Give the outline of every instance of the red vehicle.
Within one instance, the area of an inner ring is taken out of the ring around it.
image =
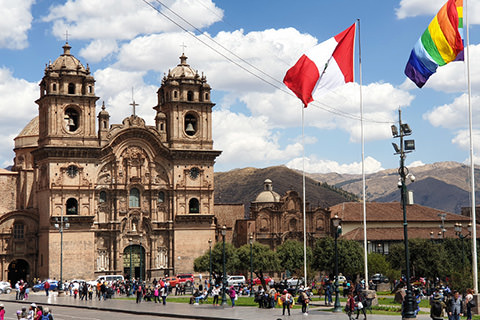
[[[272,278],[268,276],[264,276],[265,283],[268,285],[272,280]],[[260,285],[261,283],[261,281],[258,277],[254,279],[253,282],[254,285]]]
[[[167,277],[166,279],[165,277],[165,282],[169,282],[170,287],[174,287],[179,283],[179,279],[176,277]]]
[[[179,274],[177,275],[178,283],[183,283],[190,282],[192,285],[194,282],[194,275],[192,274]]]

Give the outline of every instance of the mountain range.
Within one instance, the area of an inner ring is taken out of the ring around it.
[[[410,172],[415,176],[415,182],[408,181],[408,190],[413,191],[415,203],[453,213],[460,213],[462,207],[469,207],[471,202],[470,197],[470,167],[456,162],[438,162],[436,163],[410,168]],[[254,168],[247,168],[215,173],[215,203],[244,203],[247,213],[250,204],[263,189],[263,181],[268,178],[272,180],[274,190],[282,196],[288,190],[296,190],[302,197],[302,173],[283,166],[277,166],[260,169]],[[362,196],[362,176],[357,174],[319,173],[306,173],[306,200],[313,206],[328,207],[346,201],[358,201]],[[397,169],[389,169],[366,175],[366,201],[388,202],[400,200],[400,192],[398,188],[399,175]],[[480,175],[480,168],[475,168],[476,191],[478,190]],[[479,199],[480,193],[476,192],[476,199]]]

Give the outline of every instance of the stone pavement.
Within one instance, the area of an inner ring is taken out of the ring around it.
[[[143,302],[136,304],[134,300],[112,299],[105,301],[91,300],[93,301],[81,301],[70,296],[63,296],[59,297],[55,291],[47,298],[44,293],[30,294],[28,301],[18,301],[19,304],[27,306],[33,302],[42,305],[50,305],[54,313],[55,306],[79,308],[143,315],[159,316],[172,318],[201,319],[257,320],[269,319],[273,320],[282,319],[289,319],[293,320],[306,319],[318,319],[327,320],[348,319],[345,313],[334,313],[324,310],[324,307],[317,307],[311,308],[308,316],[301,314],[301,309],[292,309],[290,317],[282,315],[282,309],[261,309],[254,307],[215,307],[206,304],[198,305],[170,302],[176,299],[167,299],[167,305],[165,306],[151,302]],[[368,319],[373,319],[377,320],[384,319],[401,319],[401,316],[372,315],[368,314]],[[0,295],[0,301],[9,302],[15,302],[15,294],[8,294]],[[418,319],[430,319],[429,315],[419,315]],[[360,315],[360,319],[364,318]]]

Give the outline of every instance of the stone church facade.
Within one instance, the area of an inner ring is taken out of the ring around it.
[[[302,199],[296,191],[292,190],[287,191],[285,195],[281,196],[273,190],[273,182],[269,179],[264,180],[264,188],[251,203],[250,208],[249,218],[241,221],[237,221],[237,228],[239,231],[237,237],[237,242],[239,246],[247,243],[250,234],[255,241],[268,246],[274,250],[280,245],[289,240],[294,240],[302,242],[304,238],[303,225],[303,203]],[[307,245],[312,247],[317,239],[325,237],[330,234],[330,210],[319,207],[312,207],[307,204],[306,209],[306,235]]]
[[[63,279],[79,278],[92,279],[101,274],[121,274],[149,278],[193,270],[193,259],[208,249],[208,239],[215,239],[214,208],[214,161],[221,152],[213,150],[211,89],[206,80],[187,64],[187,57],[181,55],[179,64],[167,73],[157,93],[158,104],[153,108],[155,125],[151,126],[135,114],[135,101],[132,115],[124,119],[121,124],[110,124],[110,116],[104,104],[96,114],[95,80],[89,69],[70,53],[68,42],[63,48],[64,52],[54,62],[47,65],[40,86],[40,96],[38,100],[38,114],[15,139],[15,159],[12,171],[0,170],[0,193],[6,200],[0,207],[0,261],[3,279],[60,277],[60,246],[63,245]]]

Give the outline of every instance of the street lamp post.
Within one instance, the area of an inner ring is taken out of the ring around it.
[[[129,278],[131,284],[132,281],[132,244],[133,246],[132,238],[129,238],[130,260],[130,276]]]
[[[226,268],[225,249],[225,243],[226,229],[226,225],[224,225],[221,229],[222,238],[223,244],[222,256],[223,266],[222,287],[222,301],[221,303],[223,307],[227,304],[226,293],[226,287],[227,283],[226,276]]]
[[[210,239],[208,240],[209,246],[209,284],[211,287],[212,283],[212,240]]]
[[[455,233],[459,238],[461,240],[462,252],[462,270],[465,266],[465,262],[464,243],[464,239],[468,238],[471,235],[472,225],[470,222],[467,229],[468,233],[464,235],[462,232],[462,230],[463,228],[461,223],[456,223],[454,227]]]
[[[391,126],[393,137],[400,139],[400,147],[396,143],[392,143],[397,155],[400,155],[400,167],[398,171],[400,178],[398,186],[401,190],[401,199],[403,214],[404,236],[406,271],[406,276],[407,288],[402,307],[402,319],[415,319],[416,302],[413,297],[412,293],[412,289],[410,281],[410,260],[408,238],[408,227],[406,211],[407,197],[406,179],[408,176],[413,183],[415,177],[409,173],[408,169],[405,165],[406,154],[415,150],[415,144],[414,140],[404,140],[404,136],[409,136],[412,132],[408,124],[403,124],[401,118],[401,111],[399,108],[399,129],[394,125]]]
[[[339,234],[341,234],[342,229],[341,228],[341,218],[338,217],[338,215],[334,215],[336,216],[332,219],[333,228],[334,226],[335,238],[334,246],[335,254],[335,284],[334,282],[335,290],[335,299],[334,308],[333,312],[342,312],[342,310],[340,302],[339,292],[338,275],[339,275],[338,268],[338,249],[337,242]]]
[[[59,230],[60,236],[60,277],[58,286],[58,290],[59,294],[63,294],[63,240],[63,233],[64,229],[68,229],[70,225],[68,222],[68,218],[63,216],[63,208],[61,208],[61,212],[60,219],[56,218],[55,219],[56,223],[54,224],[55,228]]]
[[[253,296],[253,236],[251,233],[249,237],[250,251],[250,296]]]

